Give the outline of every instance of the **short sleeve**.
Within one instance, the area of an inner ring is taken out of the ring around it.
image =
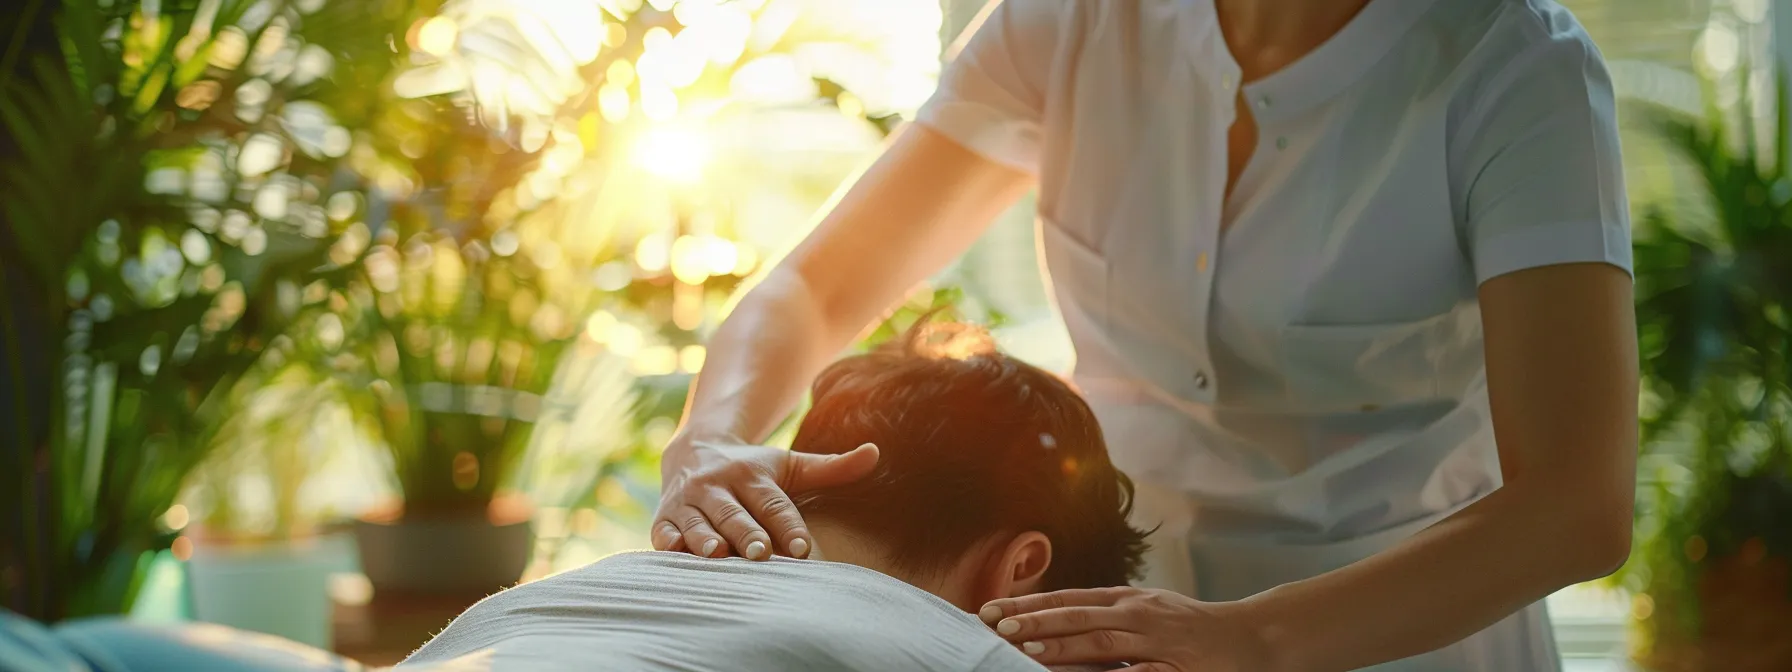
[[[1612,87],[1606,67],[1590,40],[1578,28],[1546,37],[1528,47],[1488,81],[1453,140],[1460,222],[1478,283],[1518,270],[1565,263],[1605,262],[1631,272],[1631,238]]]
[[[1046,91],[1067,4],[1061,0],[992,0],[969,27],[943,72],[937,91],[917,114],[916,122],[944,135],[984,157],[1030,173],[1036,173],[1041,150],[1043,113]]]

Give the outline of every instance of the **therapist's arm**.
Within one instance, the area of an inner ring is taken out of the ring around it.
[[[1569,585],[1609,574],[1629,555],[1637,429],[1637,363],[1631,279],[1622,269],[1604,264],[1566,264],[1513,272],[1492,278],[1481,286],[1487,379],[1505,484],[1494,492],[1391,549],[1337,571],[1278,587],[1237,602],[1207,603],[1170,592],[1126,587],[1063,591],[991,601],[980,615],[1042,663],[1125,660],[1148,672],[1326,672],[1350,670],[1409,657],[1452,644]]]
[[[735,554],[761,560],[777,552],[803,558],[813,542],[786,492],[849,482],[868,473],[876,458],[874,450],[859,450],[845,456],[804,455],[758,445],[793,408],[820,369],[904,293],[966,250],[998,215],[1019,199],[1034,184],[1030,174],[985,158],[926,126],[912,125],[900,131],[880,158],[835,201],[814,231],[747,293],[708,342],[708,357],[692,391],[680,429],[662,456],[663,494],[652,532],[653,547],[716,556]]]
[[[1610,265],[1589,263],[1540,267],[1491,278],[1480,288],[1488,387],[1505,486],[1394,548],[1344,569],[1273,589],[1238,604],[1264,635],[1269,651],[1283,659],[1279,669],[1301,671],[1347,670],[1415,655],[1454,643],[1567,586],[1608,575],[1629,555],[1638,435],[1638,359],[1631,279],[1624,271]]]

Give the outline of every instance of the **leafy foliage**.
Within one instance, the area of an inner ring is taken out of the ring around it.
[[[18,252],[7,256],[8,280],[25,278],[31,313],[8,315],[7,370],[24,372],[34,360],[53,362],[54,376],[30,380],[14,376],[15,398],[51,399],[48,434],[23,437],[28,469],[4,470],[5,494],[29,519],[6,544],[7,604],[41,620],[120,611],[129,605],[148,552],[167,545],[156,522],[210,446],[238,384],[294,319],[327,299],[348,275],[359,252],[340,236],[347,223],[327,217],[325,203],[357,185],[339,170],[353,113],[339,116],[330,109],[337,88],[380,78],[384,59],[367,57],[370,50],[333,46],[335,38],[351,45],[368,31],[359,15],[384,10],[382,4],[210,0],[178,3],[65,3],[54,15],[60,58],[40,58],[0,98],[0,121],[18,151],[2,164],[0,244]],[[25,350],[25,328],[48,331],[41,349]],[[20,416],[20,428],[38,424]]]
[[[1792,393],[1787,377],[1792,371],[1792,327],[1787,311],[1792,305],[1792,164],[1788,163],[1787,89],[1782,79],[1773,136],[1758,138],[1751,124],[1730,122],[1714,109],[1704,121],[1660,110],[1641,111],[1665,139],[1696,171],[1709,198],[1712,216],[1704,221],[1654,208],[1639,222],[1635,249],[1639,324],[1645,376],[1643,491],[1639,493],[1638,547],[1631,563],[1613,580],[1653,598],[1662,608],[1645,629],[1653,642],[1695,639],[1701,625],[1701,604],[1713,563],[1749,554],[1792,559],[1792,528],[1782,522],[1792,511],[1792,438],[1785,420],[1792,412]]]
[[[802,79],[813,91],[774,103],[735,100],[730,81],[756,58],[797,52],[806,45],[856,46],[865,36],[821,31],[807,16],[770,16],[764,36],[741,41],[732,57],[708,53],[688,62],[666,46],[713,28],[701,12],[721,12],[727,28],[740,28],[760,8],[722,3],[576,2],[549,4],[450,2],[418,18],[406,35],[412,66],[393,81],[396,112],[374,122],[390,181],[405,187],[375,194],[393,214],[393,224],[376,239],[363,282],[376,288],[372,303],[359,305],[351,341],[365,339],[374,410],[386,428],[397,480],[410,510],[477,508],[505,487],[542,488],[546,463],[607,479],[621,464],[573,465],[568,446],[622,460],[651,460],[678,413],[690,372],[700,365],[703,333],[726,313],[729,298],[760,264],[733,220],[740,202],[768,190],[831,190],[842,174],[825,178],[786,165],[767,171],[767,151],[706,151],[734,143],[727,130],[751,131],[756,114],[791,109],[852,129],[870,148],[881,132],[876,121],[841,114],[837,106],[856,99],[840,84]],[[593,367],[599,380],[629,379],[631,389],[597,392],[609,407],[554,393],[556,378],[576,380]],[[601,431],[562,432],[589,417],[609,418]],[[546,487],[588,502],[596,487]],[[568,498],[532,492],[551,506]],[[610,371],[612,360],[628,364],[626,371]],[[656,151],[643,166],[644,146]]]
[[[491,254],[476,241],[457,246],[451,238],[414,236],[401,256],[383,249],[368,267],[378,286],[377,312],[368,316],[376,329],[374,361],[381,377],[374,389],[408,514],[485,508],[513,468],[542,409],[544,396],[576,331],[572,317],[545,298],[529,259]],[[378,279],[385,273],[399,274],[393,285]]]
[[[759,219],[800,220],[893,124],[877,41],[895,42],[906,59],[936,65],[937,44],[888,37],[892,5],[805,0],[799,11],[753,3],[601,1],[547,4],[373,0],[114,0],[50,8],[30,0],[55,21],[54,47],[1,80],[0,119],[11,153],[0,162],[0,293],[17,309],[3,313],[8,439],[19,438],[18,469],[0,469],[1,496],[30,514],[0,545],[0,585],[10,606],[44,620],[127,609],[149,552],[168,544],[156,521],[207,454],[252,444],[254,407],[268,392],[325,380],[304,403],[338,396],[377,423],[391,445],[397,482],[416,509],[475,507],[511,481],[561,503],[621,508],[616,482],[650,488],[652,465],[703,353],[699,342],[776,241],[748,239],[742,205],[770,190],[786,198]],[[685,60],[703,12],[717,12],[740,52]],[[687,125],[713,128],[714,162],[697,161]],[[737,100],[736,77],[750,66],[764,96]],[[586,12],[599,22],[553,22],[553,11]],[[764,11],[765,24],[747,34],[744,13]],[[49,400],[48,428],[30,401]]]

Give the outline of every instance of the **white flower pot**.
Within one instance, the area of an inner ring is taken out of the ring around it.
[[[198,542],[187,564],[192,610],[196,620],[272,635],[328,650],[331,645],[333,603],[328,590],[329,576],[341,566],[339,545],[316,536],[290,540],[249,543]]]

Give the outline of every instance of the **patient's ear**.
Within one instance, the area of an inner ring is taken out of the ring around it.
[[[1042,532],[1028,531],[1017,535],[1007,543],[998,556],[998,563],[991,578],[991,587],[995,593],[991,599],[1024,595],[1040,592],[1044,576],[1052,561],[1052,548],[1050,540]]]

